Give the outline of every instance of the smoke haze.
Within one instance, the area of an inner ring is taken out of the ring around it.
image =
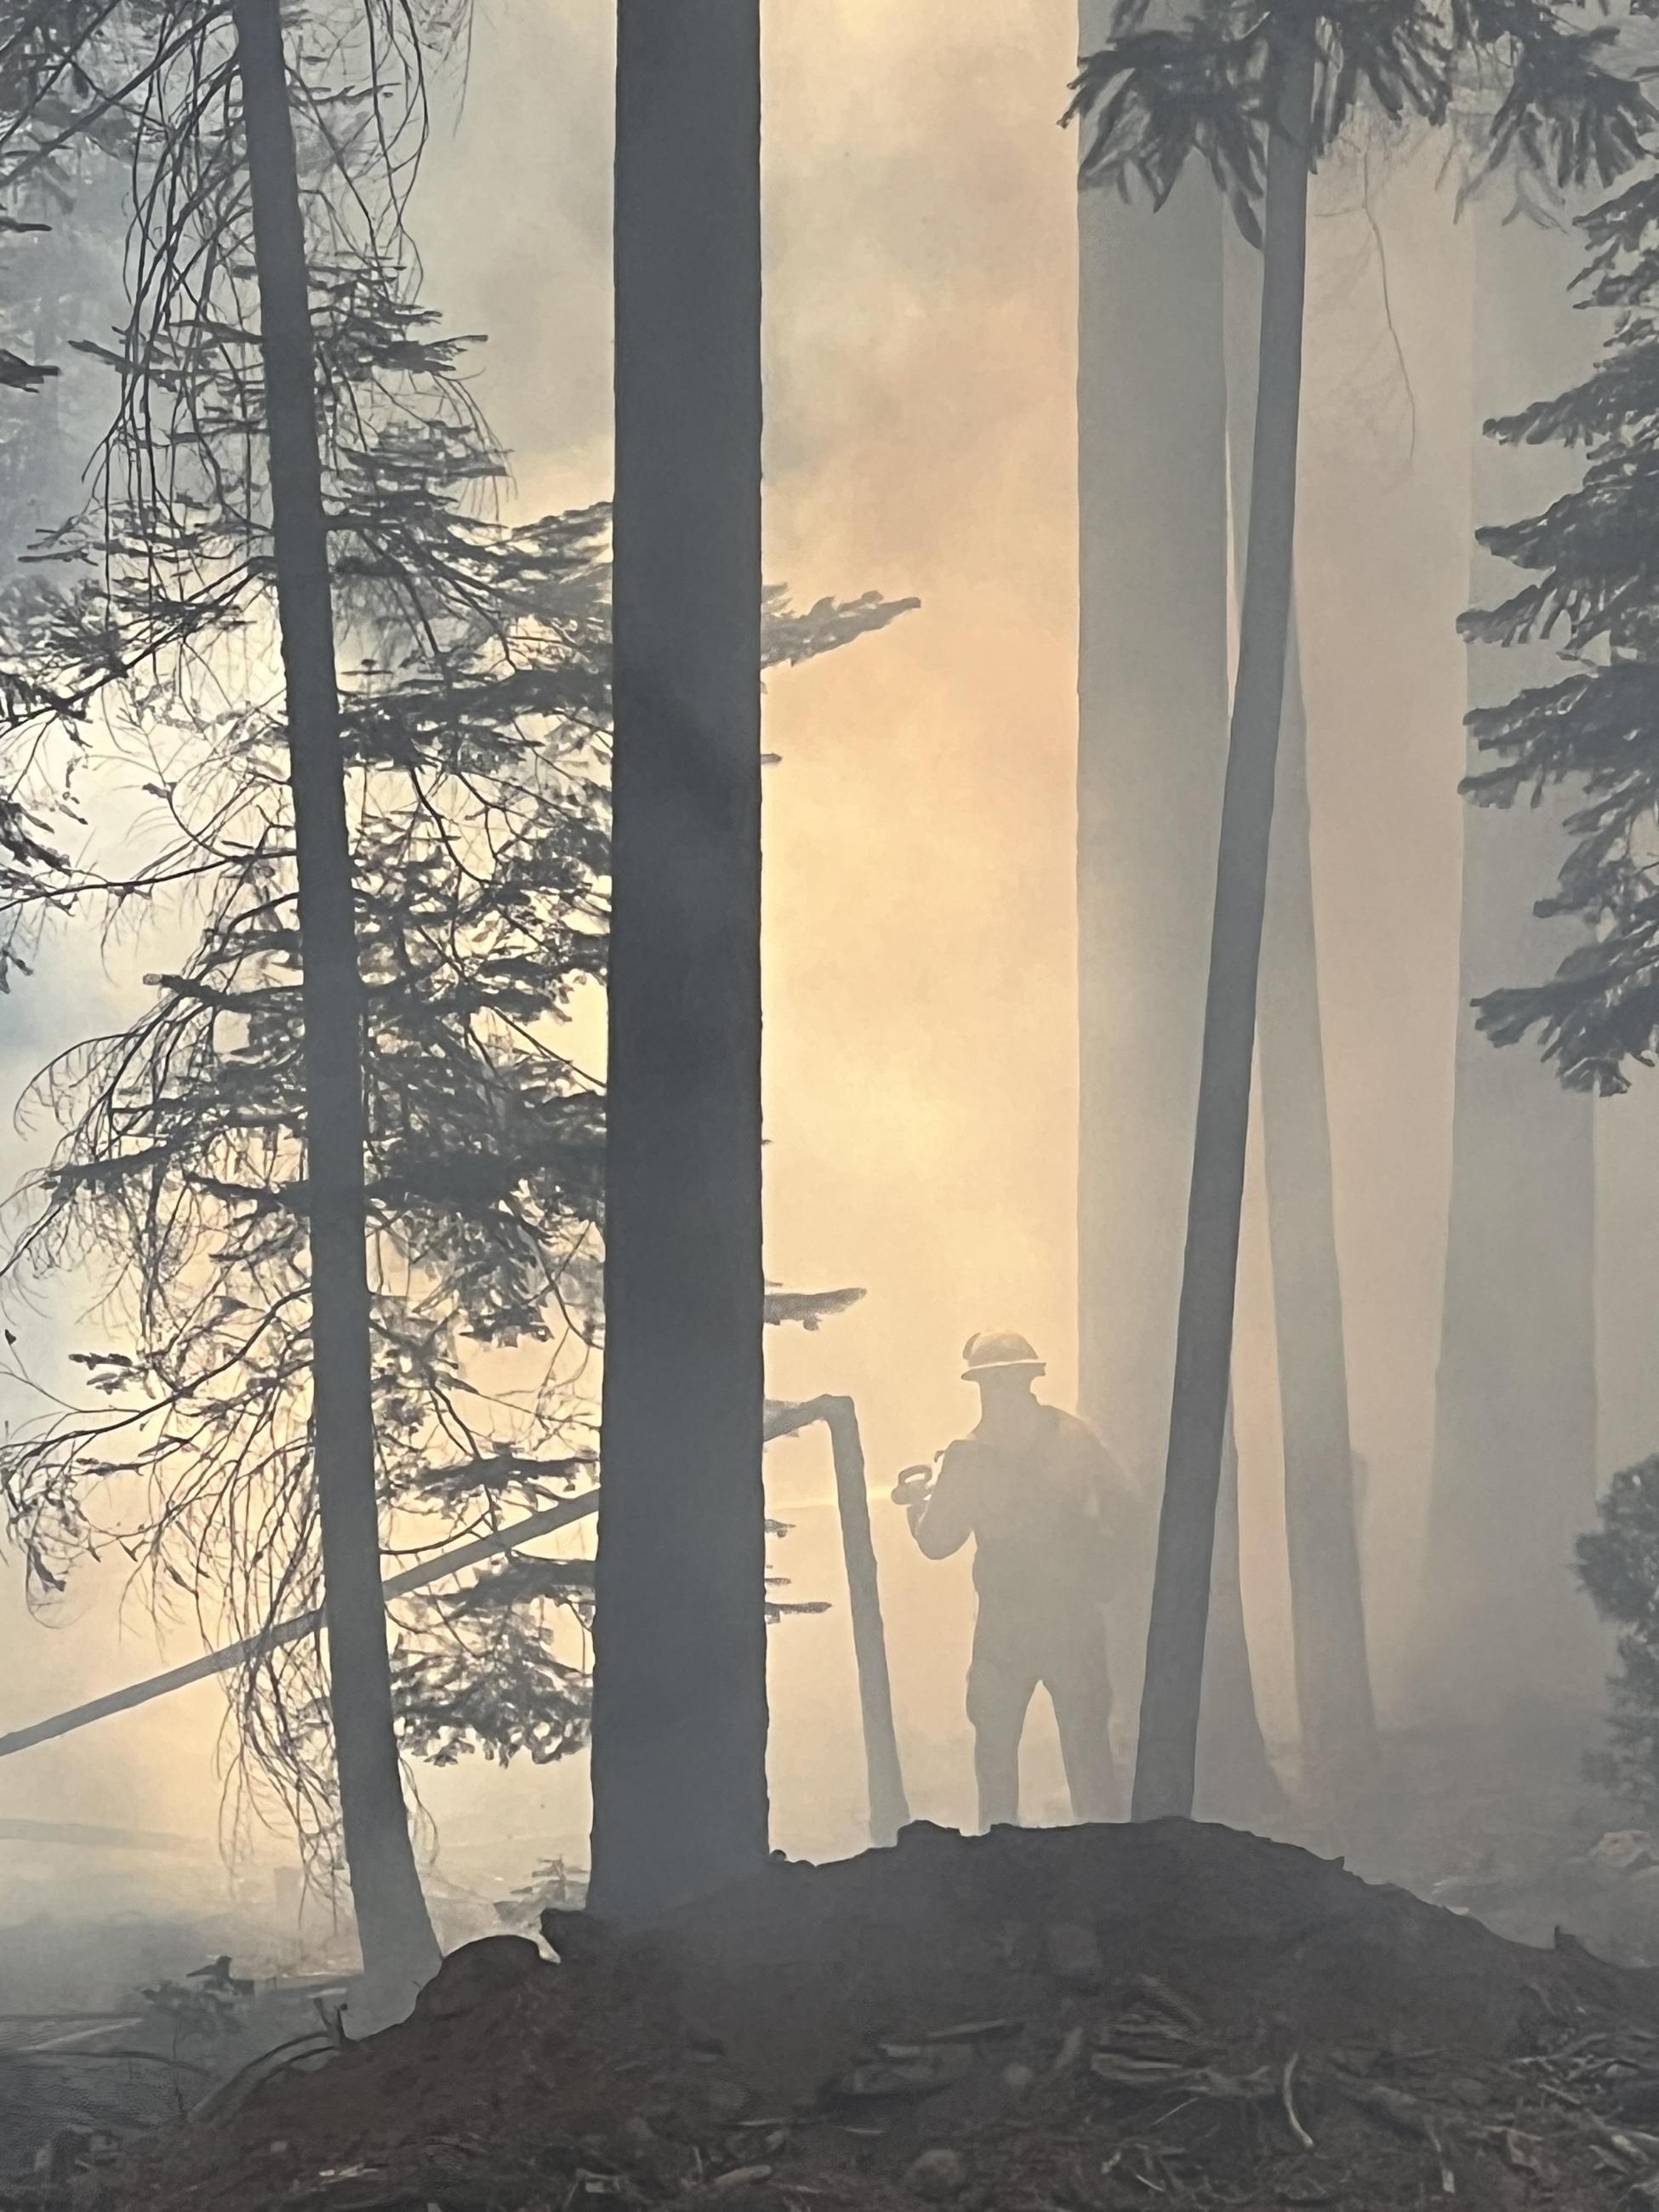
[[[875,587],[923,604],[890,630],[769,684],[767,831],[768,1272],[790,1289],[863,1286],[866,1301],[815,1335],[772,1331],[770,1388],[781,1397],[849,1393],[863,1422],[901,1728],[917,1812],[965,1821],[972,1790],[961,1687],[971,1619],[965,1562],[921,1562],[885,1493],[900,1466],[930,1456],[971,1419],[957,1354],[976,1328],[1018,1328],[1047,1354],[1049,1393],[1070,1404],[1075,1386],[1076,143],[1056,127],[1075,57],[1072,9],[1042,0],[772,1],[767,10],[768,573],[803,602]],[[1453,626],[1468,578],[1469,248],[1431,149],[1321,178],[1313,237],[1300,577],[1322,981],[1355,1440],[1369,1467],[1366,1565],[1385,1705],[1407,1632],[1432,1437],[1455,1030],[1464,658]],[[461,119],[436,139],[415,213],[432,299],[453,329],[487,331],[477,393],[514,459],[515,510],[584,503],[609,492],[610,11],[591,4],[481,5]],[[863,1776],[827,1446],[818,1432],[768,1455],[792,1596],[835,1600],[835,1611],[774,1631],[775,1780],[781,1844],[817,1854],[857,1845]],[[210,1686],[0,1766],[0,1809],[212,1832],[221,1700]],[[1269,1739],[1293,1732],[1273,1339],[1258,1164],[1246,1235],[1237,1372],[1245,1598]],[[1618,1462],[1650,1447],[1654,1176],[1640,1099],[1615,1109],[1619,1185],[1604,1254],[1604,1443]],[[153,1668],[155,1641],[140,1617],[120,1635],[95,1577],[53,1634],[25,1625],[10,1579],[2,1729]],[[579,1768],[480,1775],[467,1766],[422,1784],[445,1828],[578,1845],[585,1823]],[[87,1024],[80,963],[61,957],[9,1003],[9,1083]],[[1046,1715],[1030,1759],[1036,1812],[1060,1788]],[[39,1149],[28,1134],[10,1142],[14,1176]],[[1181,653],[1179,619],[1147,652]]]

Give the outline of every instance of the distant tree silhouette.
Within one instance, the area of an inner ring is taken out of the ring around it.
[[[1110,45],[1084,61],[1070,110],[1091,128],[1080,169],[1084,185],[1141,185],[1161,203],[1194,156],[1207,167],[1244,229],[1263,245],[1263,283],[1249,520],[1219,854],[1171,1413],[1134,1793],[1136,1817],[1191,1813],[1212,1548],[1228,1392],[1257,989],[1292,581],[1309,173],[1363,100],[1394,118],[1441,123],[1449,112],[1455,71],[1474,64],[1498,73],[1504,93],[1487,133],[1486,157],[1546,161],[1565,176],[1611,178],[1637,158],[1650,112],[1640,87],[1603,66],[1608,30],[1569,30],[1540,0],[1455,0],[1453,6],[1239,8],[1236,0],[1212,0],[1178,32],[1141,28],[1146,9],[1132,1]]]
[[[1572,924],[1572,945],[1552,974],[1514,976],[1475,1002],[1480,1029],[1498,1046],[1532,1041],[1546,1065],[1569,1090],[1611,1097],[1625,1091],[1659,1046],[1659,902],[1652,830],[1659,789],[1651,739],[1659,710],[1659,576],[1652,555],[1659,498],[1659,174],[1650,159],[1636,181],[1578,219],[1586,258],[1575,283],[1579,302],[1602,310],[1606,333],[1593,367],[1566,391],[1487,423],[1487,434],[1504,447],[1551,446],[1580,457],[1577,481],[1539,512],[1479,531],[1480,546],[1521,573],[1511,595],[1466,614],[1463,632],[1476,645],[1554,650],[1553,680],[1531,681],[1468,717],[1476,765],[1463,788],[1478,806],[1538,806],[1559,856],[1555,883],[1536,882],[1534,915]],[[1601,1530],[1578,1544],[1581,1579],[1604,1617],[1619,1625],[1622,1673],[1614,1687],[1613,1760],[1621,1784],[1651,1790],[1656,1721],[1652,1611],[1659,1581],[1650,1525],[1656,1490],[1652,1462],[1617,1475],[1601,1505]],[[1550,1534],[1589,1499],[1595,1467],[1569,1461],[1536,1470],[1549,1485]],[[1539,1563],[1565,1589],[1565,1539]],[[1525,907],[1516,908],[1511,938],[1526,927]],[[1529,846],[1547,868],[1535,830]]]
[[[1573,1545],[1597,1492],[1597,1109],[1591,1096],[1564,1086],[1535,1055],[1495,1052],[1479,1026],[1475,1004],[1492,989],[1550,969],[1589,934],[1576,917],[1535,910],[1565,847],[1573,795],[1559,786],[1509,810],[1473,804],[1463,810],[1451,1159],[1431,1475],[1411,1650],[1410,1708],[1417,1721],[1437,1728],[1524,1724],[1528,1714],[1581,1707],[1599,1698],[1605,1671],[1604,1645],[1571,1573]],[[1483,434],[1485,419],[1582,379],[1593,362],[1605,316],[1574,312],[1571,288],[1583,263],[1569,204],[1534,185],[1495,192],[1472,210],[1472,513],[1480,524],[1550,506],[1574,481],[1573,455],[1545,444],[1520,448]],[[1471,635],[1467,654],[1468,720],[1464,769],[1479,777],[1493,762],[1474,732],[1484,710],[1565,672],[1547,637],[1500,649]],[[1486,544],[1473,544],[1469,598],[1502,598],[1516,580]]]

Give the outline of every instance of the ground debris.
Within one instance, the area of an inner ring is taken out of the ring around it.
[[[1303,1852],[1215,1827],[1170,1822],[962,1838],[921,1826],[890,1850],[818,1869],[775,1863],[756,1882],[639,1933],[567,1942],[559,1966],[519,1950],[452,1962],[442,1977],[465,2002],[427,2002],[404,2026],[335,2053],[321,2072],[259,2083],[240,2110],[177,2132],[106,2173],[79,2212],[575,2212],[612,2198],[632,2212],[719,2200],[744,2212],[904,2212],[921,2200],[969,2212],[1127,2212],[1127,2207],[1400,2212],[1432,2203],[1501,2212],[1552,2203],[1576,2212],[1625,2212],[1659,2174],[1659,2011],[1650,1980],[1564,1951],[1534,1950]]]

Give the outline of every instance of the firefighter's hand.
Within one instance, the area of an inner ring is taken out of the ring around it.
[[[908,1468],[901,1473],[891,1493],[892,1502],[906,1508],[915,1508],[926,1504],[933,1488],[933,1471],[931,1466],[923,1464]]]

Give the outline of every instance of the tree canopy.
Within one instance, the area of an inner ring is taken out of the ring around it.
[[[1569,188],[1595,177],[1606,185],[1640,159],[1651,112],[1639,81],[1619,63],[1616,28],[1606,22],[1584,24],[1545,0],[1337,0],[1332,5],[1289,0],[1262,8],[1237,0],[1206,0],[1176,29],[1146,27],[1151,0],[1123,0],[1114,40],[1081,63],[1065,120],[1081,119],[1088,130],[1079,173],[1084,185],[1111,185],[1127,196],[1138,185],[1161,206],[1190,161],[1206,168],[1252,242],[1261,243],[1256,210],[1265,182],[1267,147],[1288,45],[1305,37],[1314,41],[1316,68],[1309,160],[1317,164],[1362,109],[1395,127],[1445,124],[1459,107],[1488,105],[1472,181],[1515,162]]]
[[[1610,1094],[1627,1087],[1630,1066],[1650,1061],[1659,1031],[1659,896],[1652,879],[1659,774],[1652,736],[1659,714],[1659,180],[1651,170],[1581,220],[1589,253],[1580,286],[1583,303],[1605,312],[1611,327],[1592,374],[1572,389],[1486,426],[1504,442],[1557,443],[1583,453],[1581,481],[1541,514],[1481,529],[1480,542],[1528,577],[1508,599],[1465,616],[1464,634],[1486,644],[1553,641],[1569,672],[1470,715],[1471,732],[1493,763],[1464,786],[1476,803],[1508,805],[1565,783],[1583,793],[1566,824],[1570,844],[1555,890],[1539,902],[1538,912],[1578,919],[1585,937],[1548,980],[1515,982],[1480,1001],[1480,1026],[1500,1045],[1535,1035],[1565,1083]]]

